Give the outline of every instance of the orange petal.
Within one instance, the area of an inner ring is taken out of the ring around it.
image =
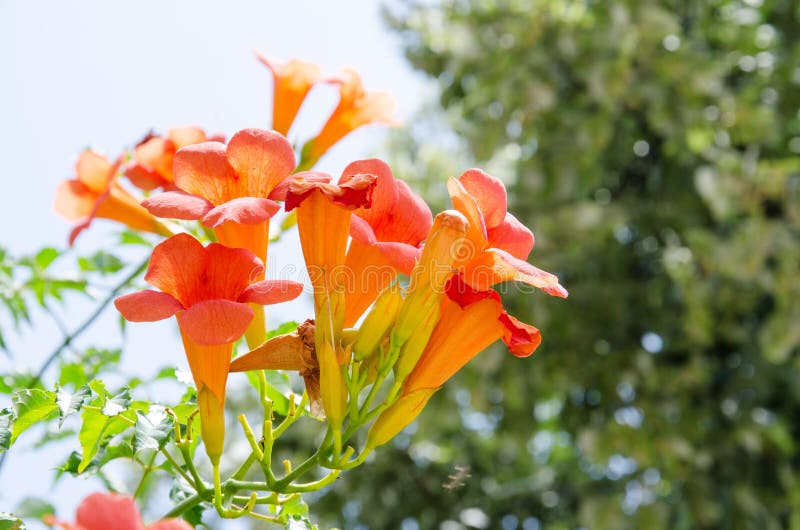
[[[487,242],[487,235],[485,222],[479,206],[474,197],[472,197],[458,180],[451,178],[447,181],[447,186],[454,208],[460,212],[467,218],[469,225],[467,236],[478,249],[486,248]]]
[[[155,195],[144,200],[141,204],[146,209],[153,215],[157,217],[186,220],[195,220],[200,219],[215,207],[209,201],[201,197],[178,190],[176,191],[169,191]]]
[[[142,530],[143,525],[138,511],[132,499],[128,497],[111,493],[93,493],[83,500],[77,510],[76,523],[86,530],[107,530],[111,529],[120,530]]]
[[[275,202],[266,198],[248,197],[241,197],[226,202],[214,208],[207,212],[203,219],[203,224],[214,229],[225,223],[231,223],[251,225],[256,225],[268,220],[276,213],[280,210],[280,206]]]
[[[397,122],[393,117],[396,105],[394,99],[390,94],[383,92],[368,92],[364,90],[360,76],[354,70],[345,70],[338,82],[340,89],[340,101],[318,135],[311,142],[311,160],[317,160],[336,143],[349,133],[361,126],[374,123],[382,123],[393,127]]]
[[[206,271],[201,280],[205,282],[202,288],[203,292],[203,299],[224,299],[236,302],[252,281],[262,277],[263,273],[263,265],[260,259],[247,249],[239,248],[230,248],[218,243],[211,243],[205,250],[208,257],[208,263]]]
[[[89,189],[97,193],[102,193],[107,187],[109,183],[116,175],[116,171],[109,160],[105,157],[91,150],[86,150],[81,153],[75,167],[77,180],[81,182]]]
[[[150,290],[145,290],[117,298],[114,302],[115,306],[125,319],[132,322],[151,322],[161,320],[172,316],[176,313],[185,309],[174,297],[166,293]]]
[[[259,129],[245,129],[236,133],[231,139],[227,147],[227,154],[228,160],[238,176],[237,181],[240,187],[236,196],[228,197],[226,201],[238,197],[251,197],[266,198],[277,185],[293,172],[295,165],[294,152],[291,145],[285,137],[276,132]]]
[[[146,527],[146,530],[193,530],[193,527],[183,520],[179,519],[166,519],[152,524]]]
[[[167,132],[167,138],[172,141],[176,150],[186,146],[201,143],[209,140],[203,129],[193,126],[171,127]]]
[[[503,312],[502,304],[494,298],[485,298],[469,305],[464,309],[448,298],[442,301],[440,319],[430,338],[427,346],[411,374],[406,381],[404,392],[411,392],[418,389],[439,387],[476,355],[498,339],[504,336],[506,328],[498,319]]]
[[[503,223],[488,229],[488,246],[504,250],[513,256],[522,260],[526,260],[534,246],[534,237],[532,232],[515,218],[512,214],[506,213]]]
[[[273,129],[285,135],[287,134],[308,92],[315,83],[319,81],[321,74],[319,67],[313,64],[304,62],[294,59],[284,64],[269,59],[258,52],[255,53],[259,61],[270,69],[273,75]]]
[[[303,292],[304,286],[300,283],[288,280],[265,280],[250,284],[241,294],[238,298],[239,302],[253,303],[264,305],[269,305],[289,301],[295,299]]]
[[[506,281],[518,281],[540,289],[551,295],[566,298],[568,294],[567,290],[559,284],[557,277],[513,256],[508,252],[498,249],[491,248],[483,251],[476,257],[464,265],[462,274],[469,285],[478,290],[486,290],[498,283]]]
[[[507,198],[505,186],[498,178],[492,176],[477,168],[466,170],[457,180],[463,187],[476,201],[484,218],[487,228],[496,226],[503,222],[507,209]]]
[[[153,250],[147,272],[145,276],[145,281],[177,299],[185,307],[189,307],[197,297],[197,293],[201,288],[201,278],[207,266],[208,260],[205,250],[201,243],[191,235],[183,233],[174,236],[157,245]]]
[[[54,207],[57,212],[70,221],[75,221],[86,217],[90,215],[100,194],[93,191],[79,180],[68,180],[61,183],[57,190]]]
[[[354,238],[350,243],[343,270],[347,272],[344,326],[348,327],[352,326],[383,290],[397,279],[398,271],[376,245],[367,245]]]
[[[246,304],[225,300],[206,300],[192,305],[189,309],[177,315],[179,325],[192,340],[201,345],[210,346],[231,343],[239,339],[244,333],[253,317],[253,312]]]
[[[515,356],[520,357],[526,357],[532,354],[541,343],[541,334],[538,328],[521,322],[507,313],[504,313],[499,317],[501,322],[507,327],[503,339],[510,352]]]
[[[236,173],[227,158],[225,145],[218,142],[205,142],[181,148],[175,155],[173,164],[174,178],[175,184],[183,191],[205,198],[213,204],[218,205],[239,196],[239,185]]]

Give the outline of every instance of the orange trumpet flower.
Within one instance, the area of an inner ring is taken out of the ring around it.
[[[537,328],[521,322],[506,313],[497,292],[493,290],[478,291],[468,286],[460,274],[451,278],[446,287],[446,295],[443,299],[439,319],[420,358],[406,380],[398,400],[377,419],[368,436],[367,446],[370,450],[388,441],[414,420],[434,393],[463,366],[492,343],[501,338],[514,356],[523,357],[531,355],[541,342],[541,335]]]
[[[43,518],[43,522],[50,526],[58,526],[65,530],[191,530],[193,527],[185,521],[178,519],[165,519],[146,526],[142,522],[139,512],[132,498],[112,493],[94,493],[83,499],[76,512],[76,520],[74,524],[59,520],[52,515],[48,515]]]
[[[315,338],[316,353],[319,364],[321,393],[324,409],[329,422],[335,431],[340,427],[345,414],[347,394],[340,367],[345,361],[346,353],[340,343],[344,321],[345,299],[345,283],[348,279],[344,265],[349,229],[353,210],[370,205],[372,192],[377,179],[376,175],[344,173],[337,184],[332,183],[332,177],[328,174],[311,171],[299,173],[290,181],[285,204],[286,212],[297,208],[297,221],[300,239],[306,265],[313,288],[316,321]]]
[[[289,281],[254,280],[263,277],[263,263],[247,249],[231,248],[215,243],[205,247],[189,234],[179,234],[168,239],[154,248],[145,280],[161,291],[145,290],[115,299],[115,306],[126,319],[133,322],[156,321],[176,315],[191,371],[197,388],[204,444],[212,462],[217,462],[223,450],[225,389],[234,342],[243,335],[254,316],[251,306],[273,304],[294,299],[302,292],[302,284]]]
[[[161,217],[189,220],[202,220],[203,225],[213,228],[220,243],[233,248],[244,248],[254,253],[262,262],[266,263],[270,218],[281,209],[273,198],[281,199],[277,186],[291,174],[295,166],[294,153],[287,139],[276,132],[257,129],[245,129],[236,133],[226,146],[219,142],[206,142],[182,148],[176,154],[174,160],[174,183],[179,191],[169,191],[146,199],[142,204],[151,214]],[[263,308],[254,306],[255,318],[247,333],[247,342],[253,349],[265,340],[265,322]]]
[[[280,63],[267,57],[256,51],[257,59],[270,70],[273,76],[273,115],[272,128],[283,135],[287,135],[298,112],[308,92],[321,78],[320,68],[316,65],[295,59],[290,60],[286,63]]]
[[[224,137],[218,136],[208,137],[203,130],[197,127],[186,126],[168,129],[166,136],[147,135],[135,148],[132,156],[132,160],[125,169],[125,176],[137,187],[143,190],[152,190],[158,188],[170,188],[173,183],[173,161],[176,151],[183,147],[208,141],[217,141],[224,142]]]
[[[507,199],[505,187],[500,180],[478,169],[470,169],[457,178],[448,180],[448,188],[453,204],[469,221],[468,237],[473,247],[471,254],[463,260],[460,266],[467,284],[478,290],[486,290],[496,283],[513,280],[522,282],[541,289],[551,295],[566,298],[569,294],[559,283],[556,276],[533,266],[525,261],[534,246],[534,237],[532,232],[507,211]]]
[[[431,211],[422,198],[412,192],[406,183],[393,177],[391,170],[387,164],[377,159],[352,162],[345,170],[344,174],[372,174],[378,176],[369,209],[362,207],[353,211],[350,228],[351,241],[347,254],[345,264],[352,279],[346,297],[344,326],[348,327],[353,325],[379,294],[401,274],[410,275],[421,254],[420,245],[427,235],[433,223]]]
[[[352,131],[362,126],[372,124],[382,124],[390,126],[398,126],[398,121],[393,117],[395,110],[395,102],[392,96],[386,92],[369,92],[364,89],[361,78],[355,70],[346,69],[341,76],[330,81],[339,85],[339,103],[317,136],[306,144],[303,149],[303,168],[310,168],[336,143]]]
[[[69,235],[69,244],[72,245],[79,234],[89,227],[95,217],[111,219],[122,223],[136,230],[146,231],[166,236],[172,235],[173,231],[142,207],[137,199],[119,185],[117,179],[122,161],[122,156],[113,163],[103,156],[91,150],[86,150],[81,154],[75,167],[76,177],[61,184],[57,191],[55,202],[55,210],[69,220],[77,222]]]

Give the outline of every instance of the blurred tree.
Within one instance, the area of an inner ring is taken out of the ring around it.
[[[515,360],[496,350],[481,356],[435,397],[417,424],[418,434],[406,433],[369,468],[349,474],[315,507],[318,512],[327,501],[334,521],[347,527],[387,528],[620,529],[800,528],[800,471],[796,441],[800,435],[800,150],[800,4],[795,0],[619,0],[611,3],[576,0],[451,0],[391,5],[386,17],[402,37],[410,62],[437,82],[446,121],[479,163],[510,185],[510,209],[539,235],[532,259],[540,267],[558,273],[572,295],[566,302],[540,295],[506,295],[519,317],[544,329],[545,341],[533,359]],[[453,167],[430,153],[429,141],[442,139],[423,117],[409,136],[395,140],[401,176],[444,180],[441,169]]]

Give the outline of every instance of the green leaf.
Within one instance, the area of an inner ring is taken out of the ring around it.
[[[36,267],[43,270],[47,268],[54,261],[59,257],[60,253],[58,250],[52,247],[45,247],[36,254],[34,258],[34,263]]]
[[[59,427],[63,425],[64,420],[69,416],[78,412],[91,395],[91,391],[87,384],[79,388],[74,394],[70,393],[62,388],[59,388],[56,392],[56,403],[58,407],[60,416]]]
[[[6,451],[10,447],[12,434],[11,432],[13,420],[13,415],[10,409],[7,408],[0,410],[0,452]]]
[[[119,393],[107,400],[102,410],[102,413],[107,416],[112,417],[124,412],[129,406],[131,402],[131,395],[130,388],[124,386]]]
[[[84,408],[82,415],[82,425],[79,434],[79,442],[82,450],[80,463],[77,468],[77,472],[81,473],[87,468],[99,451],[108,441],[112,437],[120,433],[130,426],[126,418],[121,415],[110,417],[95,408]]]
[[[12,397],[12,407],[14,411],[14,420],[12,428],[11,445],[18,438],[20,434],[38,422],[49,420],[57,414],[58,408],[55,393],[48,391],[37,389],[27,389],[16,392]]]
[[[124,262],[116,256],[110,253],[103,251],[99,251],[90,257],[82,257],[78,258],[78,264],[81,270],[87,272],[98,272],[102,274],[112,274],[124,268]]]
[[[137,411],[137,419],[134,431],[133,442],[133,450],[137,455],[141,452],[147,450],[158,451],[163,448],[173,432],[173,420],[171,416],[165,413],[164,409],[160,407],[153,407],[149,413],[145,415],[142,411]]]
[[[20,519],[13,515],[9,513],[4,512],[0,512],[0,530],[26,530],[26,525]]]
[[[128,230],[126,230],[120,234],[120,244],[125,245],[141,245],[151,247],[152,245],[149,241],[138,233]]]
[[[49,515],[55,513],[54,505],[41,498],[27,497],[19,503],[15,511],[20,517],[41,520],[45,515]]]
[[[295,330],[299,327],[299,323],[293,321],[289,321],[280,325],[275,329],[267,332],[267,339],[272,338],[276,336],[285,334],[291,332]]]

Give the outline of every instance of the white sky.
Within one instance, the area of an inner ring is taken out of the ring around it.
[[[80,1],[0,0],[0,155],[4,192],[0,194],[0,244],[15,254],[29,253],[46,245],[64,248],[70,225],[51,211],[57,183],[71,176],[76,155],[88,145],[113,157],[152,129],[163,132],[170,126],[192,124],[229,135],[244,127],[268,127],[271,114],[271,75],[251,54],[255,48],[272,57],[287,59],[295,57],[320,64],[328,76],[349,65],[361,73],[367,88],[387,90],[396,95],[401,119],[407,120],[422,101],[425,83],[406,66],[397,40],[380,21],[377,2],[366,0],[275,0],[218,2],[191,0]],[[45,497],[56,504],[60,515],[70,520],[80,498],[101,487],[96,480],[63,479],[55,489],[48,489],[55,460],[77,446],[77,439],[48,452],[32,451],[23,434],[0,475],[0,511],[13,509],[20,499],[32,495]],[[149,376],[171,356],[175,365],[183,363],[172,322],[131,327],[123,370]],[[8,369],[10,362],[33,367],[60,341],[60,333],[40,314],[34,330],[23,330],[23,337],[10,343],[16,355],[12,362],[0,355],[0,373]],[[347,138],[317,167],[337,175],[348,161],[381,153],[381,128],[365,128]],[[315,133],[335,99],[333,89],[318,89],[310,95],[317,103],[303,110],[296,128],[304,140]],[[115,315],[111,309],[78,345],[119,343]],[[100,221],[78,239],[77,252],[88,255],[113,241]],[[73,299],[64,318],[75,326],[91,310],[91,304]],[[296,302],[271,320],[305,319],[307,302]],[[269,263],[269,269],[280,271],[287,259]],[[296,251],[284,249],[284,256],[297,257]],[[270,248],[275,259],[279,247]]]

